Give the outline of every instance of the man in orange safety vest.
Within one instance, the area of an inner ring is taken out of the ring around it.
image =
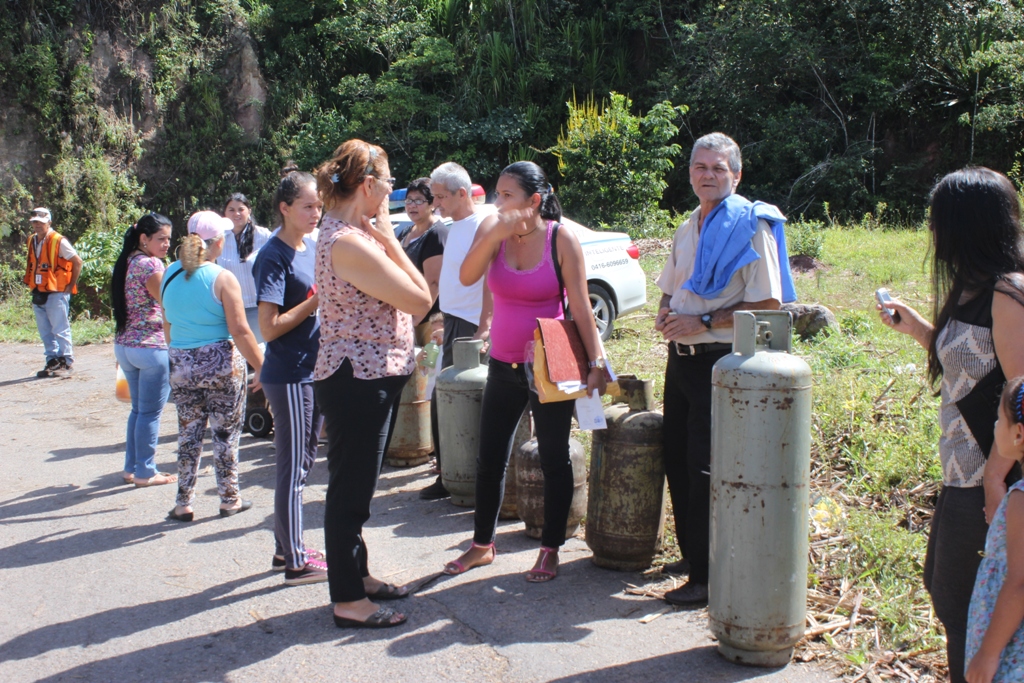
[[[73,369],[74,360],[69,315],[69,303],[70,295],[77,292],[77,282],[82,268],[83,262],[68,240],[51,229],[51,212],[45,208],[37,208],[32,211],[29,219],[34,232],[27,239],[27,261],[24,282],[32,291],[32,302],[38,330],[43,343],[46,362],[45,368],[37,373],[37,377],[48,377],[60,374],[69,374]]]

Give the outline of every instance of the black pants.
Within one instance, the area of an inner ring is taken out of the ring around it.
[[[325,549],[327,555],[330,596],[332,602],[353,602],[367,597],[361,579],[369,575],[367,550],[361,534],[363,525],[370,517],[370,506],[390,436],[392,419],[408,376],[390,376],[367,380],[353,378],[351,361],[345,360],[340,368],[329,378],[315,382],[316,399],[324,414],[328,440],[327,459],[329,474],[324,520]]]
[[[663,450],[666,474],[675,517],[677,537],[682,554],[691,563],[690,580],[707,585],[709,573],[709,550],[712,368],[717,361],[730,351],[725,350],[689,356],[679,356],[670,345],[664,390]]]
[[[479,326],[460,318],[445,314],[444,321],[444,331],[441,362],[437,369],[438,373],[445,368],[453,365],[453,347],[455,338],[472,337],[476,332]],[[431,427],[434,452],[439,467],[441,459],[438,416],[433,391],[431,397]]]
[[[923,576],[925,588],[930,593],[936,615],[944,626],[947,638],[947,657],[951,683],[965,682],[965,648],[969,606],[988,530],[983,511],[985,503],[983,486],[969,488],[943,487],[936,503],[929,536]]]
[[[567,523],[574,487],[572,466],[569,454],[569,442],[574,400],[542,404],[528,383],[523,365],[516,366],[491,358],[488,367],[488,377],[482,404],[480,446],[477,462],[474,541],[480,545],[493,542],[504,490],[505,475],[517,426],[528,402],[532,409],[544,482],[544,521],[542,545],[556,549],[564,544]]]

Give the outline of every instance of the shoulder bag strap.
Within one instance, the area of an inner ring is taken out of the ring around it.
[[[552,228],[551,247],[551,255],[554,269],[559,287],[559,296],[563,313],[564,320],[571,320],[571,312],[566,308],[565,297],[565,287],[560,264],[558,259],[557,242],[557,234],[562,224],[556,222]]]
[[[165,293],[166,289],[171,282],[179,275],[184,272],[184,268],[180,268],[180,269],[171,275],[163,284],[161,291],[161,301]]]

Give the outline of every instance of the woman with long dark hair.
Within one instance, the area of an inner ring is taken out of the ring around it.
[[[415,367],[412,317],[425,315],[432,303],[427,283],[400,246],[388,218],[388,196],[394,187],[385,150],[360,140],[348,140],[316,172],[319,191],[326,208],[316,249],[316,279],[320,301],[320,347],[314,374],[316,399],[324,414],[328,440],[329,479],[324,520],[329,585],[335,623],[340,627],[390,627],[403,623],[407,616],[371,602],[406,597],[406,592],[371,576],[362,528],[370,515],[370,507],[401,391]]]
[[[454,575],[495,560],[494,536],[504,488],[504,479],[516,427],[527,404],[532,408],[544,481],[544,521],[541,550],[534,567],[525,574],[529,582],[545,582],[557,577],[559,549],[564,543],[573,490],[573,476],[568,447],[574,401],[541,403],[527,378],[524,365],[526,343],[532,340],[537,318],[563,318],[563,292],[558,273],[562,275],[572,316],[589,357],[588,390],[604,394],[606,382],[603,349],[589,301],[582,248],[573,231],[561,225],[561,206],[541,167],[525,160],[505,167],[496,186],[497,219],[483,223],[460,269],[460,279],[467,287],[485,275],[494,300],[488,378],[483,397],[481,424],[488,427],[482,431],[477,462],[475,528],[472,546],[444,569]]]
[[[232,220],[233,228],[226,233],[223,250],[216,263],[234,274],[240,285],[247,321],[259,344],[265,343],[258,322],[258,310],[253,267],[256,256],[270,238],[271,232],[267,229],[256,224],[253,219],[249,200],[243,193],[237,192],[229,196],[224,207],[224,216]]]
[[[261,380],[275,418],[275,451],[277,482],[275,489],[275,551],[272,562],[272,569],[285,572],[284,584],[297,585],[327,581],[327,569],[322,554],[305,546],[303,539],[303,493],[307,478],[315,461],[323,418],[314,398],[313,376],[319,345],[320,326],[317,311],[319,300],[315,283],[315,243],[308,237],[320,221],[322,202],[318,196],[316,179],[310,174],[293,171],[283,176],[274,195],[274,205],[281,218],[281,227],[258,254],[254,266],[260,326],[267,342]]]
[[[932,191],[930,203],[933,260],[934,322],[928,322],[916,311],[897,300],[887,305],[897,313],[894,317],[881,309],[882,322],[899,332],[909,334],[928,351],[929,379],[940,384],[940,456],[944,483],[937,500],[929,537],[923,580],[947,636],[947,655],[951,681],[965,681],[965,645],[969,604],[986,537],[988,523],[1006,492],[1013,459],[998,457],[992,429],[997,417],[999,396],[1006,378],[1024,375],[1024,347],[1018,342],[1024,334],[1024,251],[1018,194],[1007,177],[986,168],[966,168],[945,176]]]
[[[115,357],[127,379],[131,397],[131,405],[126,432],[125,461],[122,475],[126,483],[134,483],[137,488],[173,483],[178,477],[157,471],[155,460],[161,414],[170,390],[168,357],[159,296],[160,283],[164,270],[164,260],[169,249],[172,225],[169,219],[159,214],[151,213],[142,217],[126,231],[121,252],[114,266],[111,283],[111,298],[116,330],[114,349]]]

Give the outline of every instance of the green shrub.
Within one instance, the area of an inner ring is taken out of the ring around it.
[[[801,255],[821,260],[824,242],[823,223],[819,221],[808,221],[801,220],[786,223],[785,233],[788,252],[790,256]]]
[[[113,269],[123,244],[123,235],[120,231],[110,230],[94,230],[87,233],[75,243],[75,247],[84,262],[79,281],[79,294],[71,298],[72,313],[76,315],[82,311],[89,310],[93,316],[111,317],[109,288]]]
[[[684,106],[672,106],[668,101],[655,104],[645,117],[630,113],[632,101],[624,95],[612,92],[609,100],[598,106],[592,96],[580,104],[574,99],[570,104],[568,121],[556,144],[547,150],[556,156],[563,183],[558,192],[568,214],[579,221],[594,226],[609,226],[625,230],[635,237],[664,233],[670,222],[670,213],[658,207],[666,186],[665,174],[674,167],[672,160],[680,154],[680,146],[668,143],[678,131],[677,121],[688,109]]]

